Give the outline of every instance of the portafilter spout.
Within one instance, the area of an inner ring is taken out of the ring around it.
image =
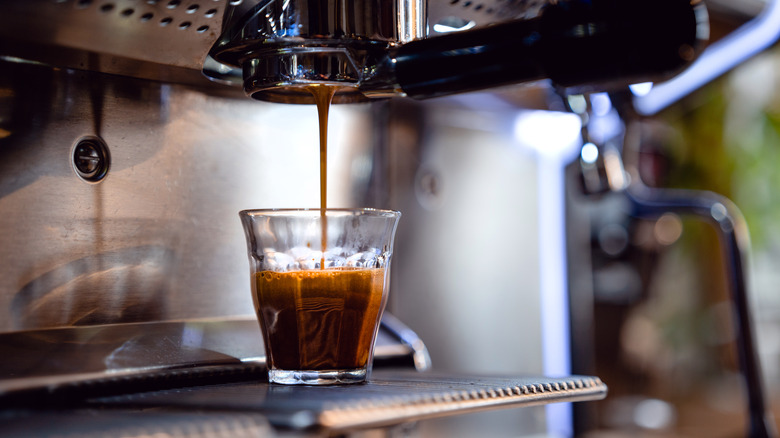
[[[247,10],[233,9],[223,26],[223,32],[210,51],[203,68],[204,75],[214,80],[235,83],[238,77],[248,95],[259,100],[293,103],[313,103],[311,94],[303,88],[317,83],[342,87],[333,99],[334,103],[364,100],[365,96],[358,88],[368,78],[376,75],[374,70],[388,55],[394,46],[425,36],[425,0],[262,0]]]
[[[254,99],[293,103],[313,103],[312,96],[303,88],[317,83],[342,87],[333,99],[335,103],[401,95],[416,98],[426,98],[547,79],[560,87],[585,91],[602,90],[633,83],[664,80],[680,72],[699,54],[709,36],[709,24],[704,2],[697,0],[551,0],[532,17],[426,38],[425,0],[325,0],[316,2],[300,0],[264,0],[254,6],[233,23],[228,25],[209,53],[203,72],[211,79],[223,79],[231,72],[240,71],[245,92]]]

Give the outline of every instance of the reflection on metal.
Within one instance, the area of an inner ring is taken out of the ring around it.
[[[244,239],[237,212],[245,208],[306,207],[319,205],[317,110],[313,107],[277,105],[251,101],[243,96],[213,95],[210,88],[200,89],[91,72],[49,68],[41,65],[0,62],[0,128],[10,133],[0,141],[0,332],[58,327],[253,315]],[[329,184],[329,199],[337,206],[369,206],[365,200],[370,172],[350,173],[355,162],[374,169],[372,108],[368,105],[336,106],[331,111],[333,174],[342,176]],[[111,164],[108,176],[96,184],[86,184],[74,170],[72,149],[81,139],[99,136],[110,148]]]
[[[431,359],[428,350],[423,342],[417,334],[392,314],[385,312],[382,319],[382,327],[387,333],[391,334],[395,337],[405,346],[411,351],[415,369],[418,371],[428,371],[431,367]]]
[[[398,40],[401,44],[407,42],[425,37],[427,32],[427,16],[428,0],[401,0],[396,2],[398,18],[397,26]]]
[[[15,359],[0,362],[0,406],[31,402],[36,403],[80,400],[91,396],[138,391],[146,387],[158,389],[170,385],[179,386],[240,379],[266,380],[265,355],[260,331],[256,318],[234,318],[109,325],[39,330],[0,334],[0,356]],[[427,350],[414,332],[386,313],[391,322],[382,324],[378,333],[373,368],[394,367],[423,371],[430,365]]]
[[[0,292],[10,305],[7,310],[10,315],[6,325],[20,329],[63,326],[101,324],[162,319],[168,310],[166,296],[170,286],[169,272],[179,258],[172,249],[163,245],[130,245],[121,248],[104,250],[62,263],[26,282],[16,291],[4,290]],[[109,229],[129,229],[138,225],[152,227],[143,220],[136,223],[106,221],[98,225],[85,220],[72,222],[71,227],[84,229],[85,233],[105,236]],[[17,229],[23,233],[30,229]],[[9,277],[13,272],[6,272]]]
[[[312,95],[303,87],[314,84],[326,84],[340,87],[333,98],[334,103],[365,100],[355,87],[366,78],[375,75],[378,62],[392,45],[423,37],[425,33],[425,0],[386,1],[382,0],[326,0],[315,3],[297,0],[269,0],[258,3],[237,20],[228,23],[208,53],[203,68],[204,75],[222,82],[234,82],[242,84],[246,93],[259,100],[293,103],[313,103]]]
[[[531,18],[539,15],[541,9],[552,2],[548,0],[525,0],[513,1],[491,0],[476,2],[444,0],[428,0],[428,20],[429,24],[446,23],[456,21],[463,23],[474,23],[477,27],[513,19]]]
[[[264,360],[248,364],[242,363],[241,358],[263,356],[262,338],[255,319],[236,319],[105,325],[89,327],[37,330],[0,334],[0,354],[5,357],[15,357],[14,361],[3,361],[0,367],[0,402],[5,405],[31,400],[46,401],[47,397],[76,400],[105,391],[111,394],[115,386],[121,386],[123,390],[134,382],[148,381],[157,383],[165,378],[196,381],[200,377],[215,374],[225,378],[232,374],[260,373],[265,367]]]

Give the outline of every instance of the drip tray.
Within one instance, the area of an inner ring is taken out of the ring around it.
[[[262,337],[256,318],[193,320],[60,328],[7,333],[0,334],[0,356],[14,359],[0,362],[0,407],[27,405],[33,406],[67,404],[93,397],[168,388],[230,381],[267,379]],[[424,370],[429,366],[426,348],[396,319],[386,313],[376,340],[374,366]]]
[[[370,382],[365,384],[336,386],[287,386],[258,382],[240,382],[174,389],[92,399],[90,403],[113,409],[172,409],[176,411],[232,412],[245,414],[249,412],[261,413],[275,429],[324,430],[330,433],[340,433],[363,429],[396,425],[402,423],[452,415],[503,408],[531,406],[559,402],[572,402],[603,399],[607,393],[607,386],[596,377],[574,376],[563,378],[533,377],[482,377],[393,370],[380,370],[373,373]]]
[[[263,348],[255,319],[181,321],[40,330],[0,334],[0,356],[15,359],[4,361],[0,367],[0,436],[48,436],[55,432],[58,436],[216,436],[247,437],[287,435],[285,431],[331,435],[406,424],[421,420],[488,410],[603,399],[608,389],[597,377],[577,376],[559,378],[478,376],[443,374],[428,370],[427,349],[397,321],[386,313],[377,341],[373,372],[367,384],[336,386],[287,386],[268,383]],[[225,435],[210,435],[218,427]]]

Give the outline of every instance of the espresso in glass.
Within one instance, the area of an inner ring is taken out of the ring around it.
[[[263,334],[270,382],[286,384],[327,384],[364,382],[370,369],[375,339],[388,291],[389,266],[395,230],[400,213],[387,210],[361,209],[327,209],[327,127],[330,102],[337,88],[324,85],[307,86],[318,109],[320,145],[320,209],[278,210],[248,210],[239,212],[247,239],[252,276],[253,301]]]
[[[254,292],[255,304],[266,344],[267,360],[275,368],[289,370],[341,370],[365,368],[369,359],[377,323],[382,305],[385,269],[381,268],[332,268],[286,272],[263,271],[255,274]]]
[[[328,384],[364,382],[369,372],[376,335],[387,298],[389,273],[394,235],[400,213],[388,210],[364,209],[283,209],[279,210],[250,210],[239,212],[247,238],[254,305],[263,335],[270,381],[285,384]],[[328,237],[321,247],[323,232]]]

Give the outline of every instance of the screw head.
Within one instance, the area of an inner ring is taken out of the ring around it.
[[[72,153],[72,162],[74,170],[79,177],[87,182],[95,183],[101,181],[107,174],[110,163],[110,157],[107,146],[102,139],[95,137],[88,137],[80,140],[74,147]]]

